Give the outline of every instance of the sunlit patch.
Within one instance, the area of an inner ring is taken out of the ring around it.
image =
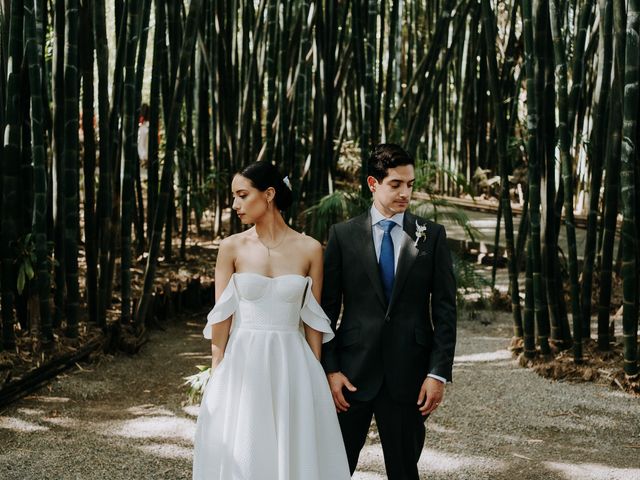
[[[612,391],[606,391],[602,392],[602,395],[607,396],[619,398],[626,398],[624,399],[636,398],[636,396],[632,394],[622,391],[618,390],[614,390]]]
[[[137,447],[144,452],[163,458],[174,459],[184,459],[191,460],[193,454],[192,449],[173,444],[163,444],[153,443],[151,444],[144,445]]]
[[[480,341],[495,342],[499,344],[504,344],[505,340],[505,339],[501,337],[481,336],[475,336],[471,337],[467,337],[464,339],[468,342],[472,342],[470,343],[475,345],[476,341]]]
[[[619,468],[598,464],[574,464],[554,462],[545,462],[546,466],[551,469],[560,472],[565,478],[573,480],[640,480],[640,468]]]
[[[427,430],[439,433],[450,434],[454,434],[458,433],[456,430],[448,429],[431,421],[426,423]]]
[[[179,354],[179,356],[193,358],[210,358],[210,355],[205,354],[202,352],[183,352]]]
[[[496,439],[498,442],[513,445],[520,445],[524,443],[522,442],[533,445],[545,442],[543,440],[535,439],[529,439],[525,437],[517,435],[486,433],[485,436]]]
[[[384,480],[386,477],[380,474],[369,472],[355,472],[353,476],[352,475],[352,480]]]
[[[425,474],[432,471],[445,472],[454,472],[457,470],[473,468],[479,471],[493,471],[505,469],[506,464],[502,461],[492,458],[467,455],[452,454],[430,449],[424,449],[418,464],[420,471]]]
[[[513,354],[508,350],[504,350],[500,350],[493,352],[486,352],[474,354],[455,356],[454,358],[454,362],[463,363],[484,362],[488,362],[511,359]]]
[[[176,416],[173,412],[165,408],[159,407],[152,404],[145,404],[131,407],[126,410],[129,413],[139,416]]]
[[[18,410],[17,408],[17,412],[25,415],[34,416],[40,416],[44,414],[44,410],[40,409],[23,408],[19,408]]]
[[[493,458],[465,455],[451,454],[431,449],[424,449],[418,464],[420,473],[426,477],[433,472],[453,473],[459,470],[472,468],[482,472],[503,470],[507,464]],[[362,451],[360,457],[360,461],[363,468],[374,470],[381,470],[384,465],[384,460],[382,450],[376,445],[368,445]]]
[[[195,430],[195,421],[190,419],[173,417],[159,416],[154,417],[142,417],[118,422],[113,426],[104,431],[104,434],[132,438],[184,439],[182,440],[192,441]]]
[[[66,417],[46,417],[42,419],[51,424],[61,427],[68,428],[72,428],[80,426],[80,421]]]
[[[486,227],[495,230],[495,221],[492,217],[491,219],[474,219],[469,221],[470,224],[478,228]]]
[[[366,445],[361,451],[359,458],[359,464],[365,468],[384,465],[384,460],[382,450],[379,445]]]
[[[43,426],[39,425],[16,418],[12,417],[0,417],[0,429],[4,429],[11,430],[18,432],[27,432],[46,431],[50,428]]]
[[[200,408],[199,405],[190,405],[183,407],[183,411],[188,415],[192,416],[193,417],[197,417],[199,413]]]

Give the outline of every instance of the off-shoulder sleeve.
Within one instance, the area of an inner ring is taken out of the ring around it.
[[[316,300],[311,290],[312,284],[312,279],[308,277],[308,284],[300,315],[302,320],[305,324],[318,331],[323,333],[323,338],[322,343],[326,343],[333,339],[335,335],[330,325],[330,320]]]
[[[227,286],[211,311],[207,314],[207,323],[203,331],[204,338],[211,339],[212,332],[210,327],[214,324],[227,320],[236,310],[238,306],[238,298],[233,275],[229,281]]]

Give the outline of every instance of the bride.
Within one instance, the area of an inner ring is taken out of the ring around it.
[[[274,165],[261,161],[247,166],[232,180],[233,208],[242,222],[255,226],[221,241],[215,271],[216,305],[208,315],[203,335],[212,341],[212,373],[202,399],[195,437],[193,479],[213,480],[345,480],[350,478],[345,450],[332,398],[323,369],[319,362],[322,343],[334,337],[328,319],[315,299],[320,298],[322,277],[322,248],[318,242],[288,227],[280,212],[292,204],[292,193]]]

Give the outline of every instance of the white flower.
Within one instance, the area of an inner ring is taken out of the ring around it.
[[[193,375],[186,377],[182,377],[186,380],[183,384],[188,386],[187,396],[189,403],[196,404],[200,402],[211,373],[211,368],[203,365],[198,365],[197,368],[199,372]]]
[[[427,237],[426,229],[426,225],[420,225],[416,219],[416,238],[414,244],[416,248],[420,240],[425,241]]]

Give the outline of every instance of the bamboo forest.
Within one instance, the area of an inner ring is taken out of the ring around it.
[[[435,450],[424,450],[419,478],[640,478],[639,402],[640,198],[640,0],[0,0],[0,125],[4,133],[0,159],[0,442],[12,431],[12,412],[41,410],[31,404],[48,388],[52,395],[77,374],[76,390],[113,370],[120,358],[143,363],[145,371],[175,368],[175,405],[187,400],[182,379],[212,355],[200,332],[214,303],[216,256],[221,240],[246,229],[233,211],[232,178],[252,161],[271,162],[290,180],[294,203],[283,214],[288,225],[326,245],[330,226],[370,209],[367,162],[376,144],[400,144],[415,161],[415,181],[410,211],[445,226],[457,283],[458,335],[454,371],[487,366],[480,352],[503,352],[488,405],[517,388],[537,406],[558,398],[553,425],[586,422],[591,414],[568,398],[616,394],[598,402],[621,401],[615,422],[626,445],[574,460],[555,459],[552,433],[515,440],[513,464],[464,460],[456,471],[445,455],[440,470],[431,463]],[[446,409],[427,421],[427,438],[446,443],[454,411],[465,380],[447,386]],[[130,474],[109,474],[107,478],[191,478],[183,457],[157,454],[163,464],[146,476],[133,461]],[[383,479],[382,453],[372,453],[352,478]],[[183,348],[202,352],[180,360],[184,367],[170,365],[179,354],[162,346],[170,337],[189,339]],[[67,474],[45,460],[51,478],[94,478],[71,460]],[[10,455],[10,478],[42,478]],[[545,451],[524,466],[530,439]],[[482,347],[469,342],[491,336],[482,329],[496,331],[493,341]],[[513,412],[487,410],[478,416],[517,417]],[[569,466],[598,464],[582,477]],[[601,442],[597,428],[585,423],[595,441]],[[182,438],[176,445],[190,452],[192,444]],[[141,397],[130,405],[157,405]],[[9,450],[23,440],[7,436]],[[127,383],[132,389],[144,374],[139,373]],[[479,384],[469,397],[484,398]],[[55,429],[43,420],[37,428]]]

